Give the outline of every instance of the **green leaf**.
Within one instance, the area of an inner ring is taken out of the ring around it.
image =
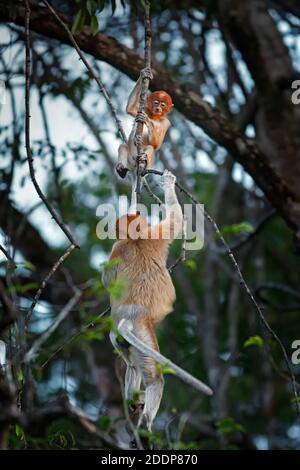
[[[120,300],[124,291],[126,287],[126,283],[124,281],[116,280],[112,280],[110,284],[107,289],[110,294],[114,300]]]
[[[184,265],[188,267],[190,269],[194,271],[197,269],[197,265],[195,260],[193,259],[188,259],[184,261]]]
[[[158,447],[160,447],[161,446],[163,442],[161,433],[157,432],[153,432],[147,431],[143,429],[140,429],[138,433],[140,437],[141,437],[148,440],[148,443],[151,444],[155,445]]]
[[[117,257],[109,261],[105,262],[103,267],[104,271],[105,272],[106,272],[121,264],[122,260],[121,258]]]
[[[71,32],[74,34],[76,34],[80,32],[85,22],[85,13],[83,10],[79,10],[76,15],[72,26]]]
[[[34,282],[33,282],[22,285],[18,284],[10,287],[8,290],[10,291],[8,292],[15,293],[24,294],[29,291],[36,289],[38,286],[38,284]]]
[[[263,340],[260,336],[256,335],[258,336],[252,336],[250,337],[244,342],[243,347],[246,348],[252,346],[259,346],[263,345]]]
[[[221,450],[232,450],[236,451],[241,450],[239,446],[232,444],[231,444],[224,446],[225,447]]]
[[[102,341],[104,338],[104,334],[100,331],[87,331],[84,335],[84,339],[86,339],[88,341]]]
[[[109,429],[111,422],[111,421],[110,417],[106,415],[102,415],[99,419],[98,421],[98,425],[101,430],[106,431]]]
[[[246,433],[245,429],[241,424],[237,423],[234,419],[230,417],[226,417],[216,423],[218,428],[220,432],[226,435],[235,433],[239,432],[240,433]]]
[[[164,365],[158,364],[156,366],[158,373],[164,374],[165,375],[167,374],[176,375],[176,373],[168,364]]]
[[[90,27],[92,35],[96,35],[98,33],[99,27],[98,21],[96,15],[93,15],[91,18],[91,20]]]
[[[23,436],[24,432],[23,434],[23,430],[17,423],[15,426],[15,432],[16,436],[20,437]]]
[[[294,397],[291,399],[291,403],[300,403],[300,397],[298,396],[299,397]]]
[[[91,16],[94,14],[95,10],[95,5],[93,0],[87,0],[87,5],[86,3],[87,9],[88,11]]]
[[[21,368],[22,367],[18,367],[16,371],[16,376],[18,384],[21,385],[24,383],[24,377],[23,372]]]
[[[221,230],[222,235],[239,235],[246,232],[246,233],[253,232],[254,230],[254,226],[247,222],[241,222],[241,223],[223,226]]]
[[[31,271],[35,271],[36,269],[36,267],[29,261],[24,261],[26,262],[21,262],[20,265],[22,265],[24,269],[30,270]]]
[[[114,15],[116,8],[116,0],[111,0],[111,4],[112,16]]]
[[[182,450],[180,451],[189,450],[199,450],[199,443],[192,441],[187,443],[181,442],[183,441],[180,441],[172,443],[171,448],[175,450]]]

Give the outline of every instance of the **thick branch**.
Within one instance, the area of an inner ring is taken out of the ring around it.
[[[297,232],[300,226],[299,215],[294,211],[293,204],[296,198],[293,192],[287,187],[282,179],[275,173],[264,154],[258,148],[253,140],[244,137],[237,127],[227,120],[218,109],[203,100],[200,96],[169,76],[164,70],[154,63],[153,68],[154,78],[151,85],[152,89],[164,89],[171,91],[176,107],[180,111],[189,119],[203,128],[206,133],[221,146],[225,147],[235,160],[239,162],[252,177],[290,227]],[[107,62],[132,78],[136,80],[143,65],[143,59],[132,50],[124,46],[114,39],[101,33],[93,37],[90,33],[89,28],[85,27],[76,37],[77,44],[82,50],[91,54],[96,58]],[[51,38],[56,39],[65,44],[71,44],[70,38],[54,18],[49,17],[48,10],[32,4],[30,26],[31,30]],[[0,21],[12,21],[17,24],[23,26],[24,22],[24,7],[17,7],[14,18],[10,18],[8,6],[1,1]],[[70,22],[64,15],[60,15],[69,26]]]

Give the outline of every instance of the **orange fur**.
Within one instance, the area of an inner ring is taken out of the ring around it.
[[[128,232],[128,238],[124,240],[120,240],[115,244],[111,255],[110,260],[117,257],[121,259],[120,264],[117,269],[117,278],[123,280],[126,287],[121,299],[116,300],[112,298],[112,311],[122,304],[133,305],[142,305],[145,309],[147,318],[152,320],[153,324],[157,324],[164,319],[167,314],[171,312],[173,303],[175,300],[175,290],[170,276],[166,266],[166,262],[170,240],[166,240],[162,239],[162,224],[151,229],[140,215],[127,215],[120,219],[128,219],[128,229],[130,223],[138,217],[141,219],[141,226],[145,227],[141,232],[141,237],[135,240],[131,238],[130,232]],[[158,233],[161,239],[148,239],[142,238],[151,235],[156,237]],[[120,218],[117,222],[117,233],[119,233]]]
[[[166,134],[171,124],[167,117],[168,113],[172,112],[173,105],[171,96],[163,90],[159,90],[152,93],[147,99],[145,109],[146,120],[143,130],[143,140],[142,151],[146,156],[146,168],[151,169],[154,165],[155,155],[155,151],[160,148],[164,140]],[[135,159],[136,153],[136,147],[134,143],[135,133],[135,126],[133,129],[126,144],[121,144],[118,151],[118,163],[115,169],[123,179],[129,170],[134,170],[136,163]],[[128,101],[126,109],[127,113],[135,117],[138,112],[139,99],[141,91],[142,81],[140,77],[130,95]]]
[[[166,266],[169,245],[181,230],[182,222],[182,211],[175,192],[175,176],[166,169],[163,175],[163,181],[166,215],[161,223],[153,227],[148,225],[146,220],[139,214],[128,214],[117,220],[116,227],[117,240],[113,248],[110,259],[119,258],[120,262],[107,271],[103,272],[103,283],[108,287],[111,280],[118,281],[123,288],[119,297],[112,295],[110,300],[111,306],[111,312],[117,327],[123,319],[130,324],[135,337],[154,350],[160,351],[155,333],[155,328],[172,310],[175,299],[175,290],[169,273]],[[147,429],[151,430],[152,423],[158,411],[163,391],[163,377],[157,367],[156,361],[144,354],[132,342],[128,350],[124,350],[117,340],[115,333],[111,331],[110,335],[113,346],[118,350],[126,364],[124,394],[125,400],[131,400],[137,390],[143,394],[136,408],[140,414],[138,426],[145,425]],[[135,194],[133,187],[132,200],[134,200]]]

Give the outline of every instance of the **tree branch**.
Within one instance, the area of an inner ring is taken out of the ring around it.
[[[66,251],[55,263],[51,269],[42,282],[37,292],[36,293],[31,305],[28,311],[25,325],[27,326],[31,318],[31,316],[36,305],[43,291],[44,290],[53,274],[57,271],[61,264],[62,264],[75,248],[75,245],[70,245],[70,246]]]
[[[115,108],[112,103],[111,99],[102,81],[88,62],[79,47],[74,37],[66,23],[65,23],[52,7],[47,0],[42,0],[43,2],[49,9],[66,32],[71,42],[78,54],[81,59],[91,75],[95,80],[108,105],[112,115],[117,125],[120,135],[124,142],[126,142],[126,135],[123,129],[121,122],[117,116]]]
[[[72,297],[59,314],[55,319],[53,323],[34,343],[30,349],[25,355],[24,362],[30,362],[37,352],[41,346],[50,336],[67,316],[77,303],[79,299],[82,294],[81,290],[76,289],[74,297]]]
[[[25,49],[26,53],[25,68],[25,143],[27,158],[31,179],[35,188],[37,193],[58,225],[72,244],[77,248],[80,248],[70,231],[65,225],[42,191],[36,179],[33,163],[33,157],[30,145],[30,69],[31,67],[29,25],[30,19],[30,14],[29,1],[26,0],[25,19]]]
[[[137,149],[136,166],[136,176],[137,174],[136,183],[136,203],[138,204],[140,199],[141,183],[141,173],[144,168],[140,160],[142,155],[143,145],[143,136],[142,138],[144,124],[142,120],[136,120],[137,124],[135,130],[134,141],[136,144]],[[145,29],[145,68],[151,69],[151,44],[152,36],[150,18],[150,4],[149,0],[145,0],[145,15],[144,19]],[[149,87],[150,79],[147,77],[143,77],[141,89],[139,99],[138,110],[138,114],[143,113],[144,111],[147,98],[147,92]]]

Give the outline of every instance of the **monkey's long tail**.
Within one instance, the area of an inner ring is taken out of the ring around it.
[[[150,357],[163,366],[172,368],[171,369],[175,372],[178,377],[189,385],[192,386],[201,392],[209,396],[213,395],[213,390],[208,386],[175,364],[173,362],[144,343],[131,331],[132,324],[123,318],[118,325],[118,329],[121,335],[134,347],[144,354]]]

